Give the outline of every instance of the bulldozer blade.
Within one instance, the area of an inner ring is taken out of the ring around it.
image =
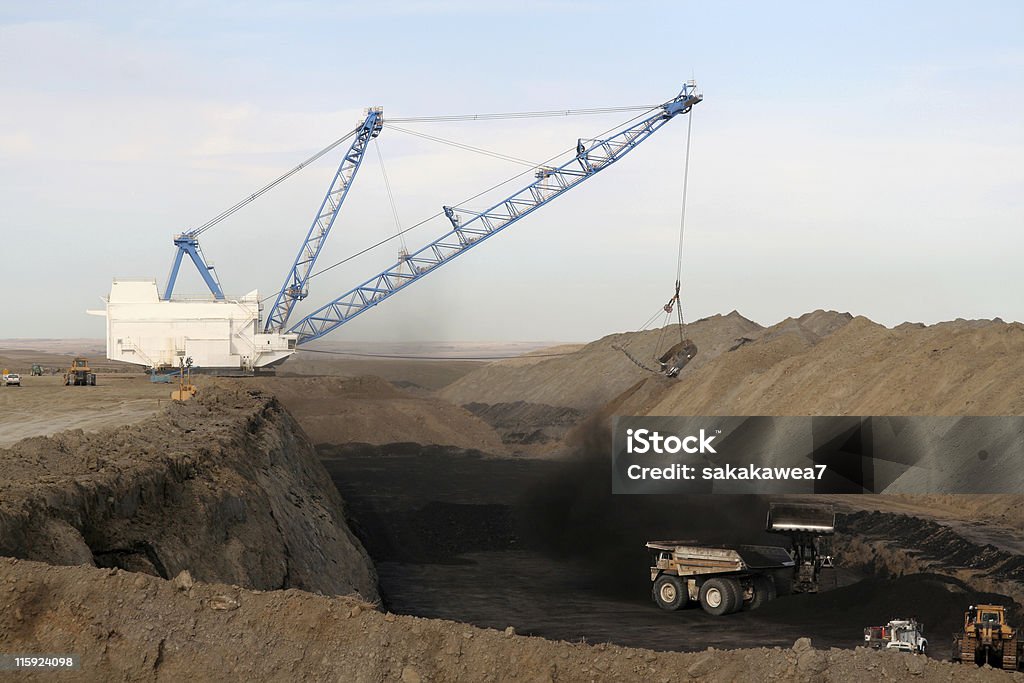
[[[788,503],[770,503],[766,526],[766,530],[774,532],[807,532],[815,534],[832,534],[835,530],[835,514],[833,505],[800,504]]]

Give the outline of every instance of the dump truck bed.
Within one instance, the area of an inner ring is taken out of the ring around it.
[[[742,545],[728,546],[698,546],[686,541],[651,541],[646,544],[648,548],[671,554],[671,559],[659,560],[658,565],[662,570],[669,569],[675,570],[680,575],[694,575],[749,571],[762,571],[794,567],[794,562],[786,549],[775,546]]]

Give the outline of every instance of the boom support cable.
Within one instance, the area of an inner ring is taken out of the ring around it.
[[[380,149],[378,140],[374,137],[374,147],[382,173],[386,189],[396,228],[396,236],[400,239],[401,249],[402,253],[407,253],[407,247],[402,230],[398,212]]]
[[[202,225],[187,232],[191,237],[197,237],[278,185],[319,159],[355,135],[359,128],[357,127],[342,137],[336,140],[282,175],[264,186],[252,194],[222,212]]]
[[[554,110],[456,115],[447,115],[420,117],[390,118],[388,122],[395,123],[475,121],[480,120],[499,120],[590,115],[628,112],[635,111],[649,111],[660,106],[659,104],[651,105],[638,105],[614,107]]]
[[[379,241],[333,264],[311,274],[308,279],[312,279],[386,244],[399,236],[395,235]],[[535,166],[508,178],[460,202],[454,206],[462,206],[501,187],[518,179],[534,170]],[[626,126],[642,118],[653,111],[662,107],[664,105],[654,105],[636,116],[621,124],[614,126],[599,134],[599,138],[618,128]],[[398,235],[403,235],[443,215],[444,211],[440,211],[400,231]],[[542,162],[537,166],[543,166],[550,163],[563,155],[574,151],[576,147],[571,147],[556,154]]]
[[[537,163],[508,155],[442,138],[392,125],[389,120],[389,129],[461,149],[478,153],[487,156],[535,168],[539,166]]]
[[[406,272],[404,260],[394,264],[314,310],[289,328],[288,332],[297,334],[300,345],[319,338],[367,311],[456,258],[571,190],[622,158],[674,118],[702,100],[693,83],[686,83],[678,94],[636,123],[631,123],[600,139],[577,139],[575,153],[555,166],[543,166],[532,171],[533,180],[488,208],[481,210],[449,206],[442,207],[452,227],[409,256],[408,260],[414,267],[412,272]]]
[[[649,111],[661,105],[633,105],[631,106],[557,110],[432,116],[422,117],[390,118],[387,123],[442,122],[453,122],[460,121],[517,119],[602,114],[635,111]],[[346,141],[358,132],[358,126],[344,136],[336,140],[282,175],[201,225],[186,232],[191,236],[197,237],[317,160]],[[399,131],[475,151],[518,163],[531,164],[531,162],[506,155],[468,146],[393,126],[390,126]]]

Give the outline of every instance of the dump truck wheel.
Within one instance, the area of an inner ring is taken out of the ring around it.
[[[653,597],[658,606],[662,609],[672,611],[680,609],[687,602],[688,598],[686,589],[681,579],[677,576],[666,574],[662,574],[655,582],[653,588]]]
[[[751,610],[757,609],[768,601],[775,599],[776,593],[774,583],[768,576],[757,576],[752,579],[753,589],[753,596],[749,603],[745,603],[745,608]]]
[[[726,578],[724,581],[733,594],[733,601],[734,605],[729,613],[738,612],[742,610],[744,605],[744,592],[742,586],[738,580]]]
[[[737,610],[739,587],[737,583],[729,579],[714,578],[708,580],[702,585],[700,593],[700,604],[706,613],[716,616],[721,616]]]

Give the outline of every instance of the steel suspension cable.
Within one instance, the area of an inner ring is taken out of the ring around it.
[[[310,275],[307,281],[327,272],[377,248],[396,238],[396,235],[381,240],[333,264]],[[531,172],[532,168],[521,172],[484,190],[469,198],[460,202],[454,206],[461,206],[521,177]],[[654,105],[654,106],[623,123],[612,127],[597,135],[600,137],[618,128],[628,125],[654,110],[664,105]],[[398,234],[403,235],[425,224],[430,221],[443,215],[444,211],[440,211],[401,231]],[[556,154],[544,161],[539,165],[545,165],[563,155],[575,151],[575,145]]]
[[[383,176],[387,193],[395,224],[396,230],[396,236],[399,238],[402,252],[407,254],[407,247],[402,230],[398,212],[381,152],[380,152],[378,140],[374,137],[374,146]]]
[[[428,117],[412,117],[388,119],[388,123],[434,122],[450,122],[459,121],[515,119],[563,116],[602,114],[642,110],[649,111],[661,105],[636,105],[632,106],[539,111],[492,113],[461,115],[447,115]],[[318,152],[284,174],[201,225],[186,232],[194,237],[199,236],[298,172],[319,159],[356,134],[359,128],[357,127]],[[407,130],[394,126],[395,130],[456,146],[518,163],[531,164],[531,162],[450,141]]]
[[[686,206],[687,202],[688,180],[689,162],[692,134],[692,107],[687,114],[687,135],[684,160],[684,172],[681,202],[677,265],[677,273],[675,287],[675,302],[678,319],[678,328],[681,342],[685,340],[685,325],[682,310],[681,300],[679,295],[681,284],[681,276],[683,260],[683,250]]]
[[[357,127],[341,138],[336,140],[296,166],[247,197],[200,226],[189,231],[187,233],[195,237],[205,232],[278,185],[334,149],[355,135],[359,128]]]
[[[422,122],[445,122],[483,120],[498,120],[554,117],[616,113],[644,110],[648,111],[661,105],[637,105],[616,107],[552,110],[457,115],[447,115],[420,117],[388,118],[389,122],[407,123]]]
[[[533,162],[501,153],[476,147],[462,143],[395,126],[389,124],[389,129],[461,149],[478,153],[487,156],[528,166],[535,169],[539,165]]]
[[[683,241],[685,222],[685,218],[687,199],[688,177],[692,124],[692,107],[690,111],[687,115],[688,120],[687,131],[687,140],[685,149],[684,166],[684,173],[681,203],[681,210],[678,251],[677,268],[677,287],[681,279],[682,262],[683,252]]]

